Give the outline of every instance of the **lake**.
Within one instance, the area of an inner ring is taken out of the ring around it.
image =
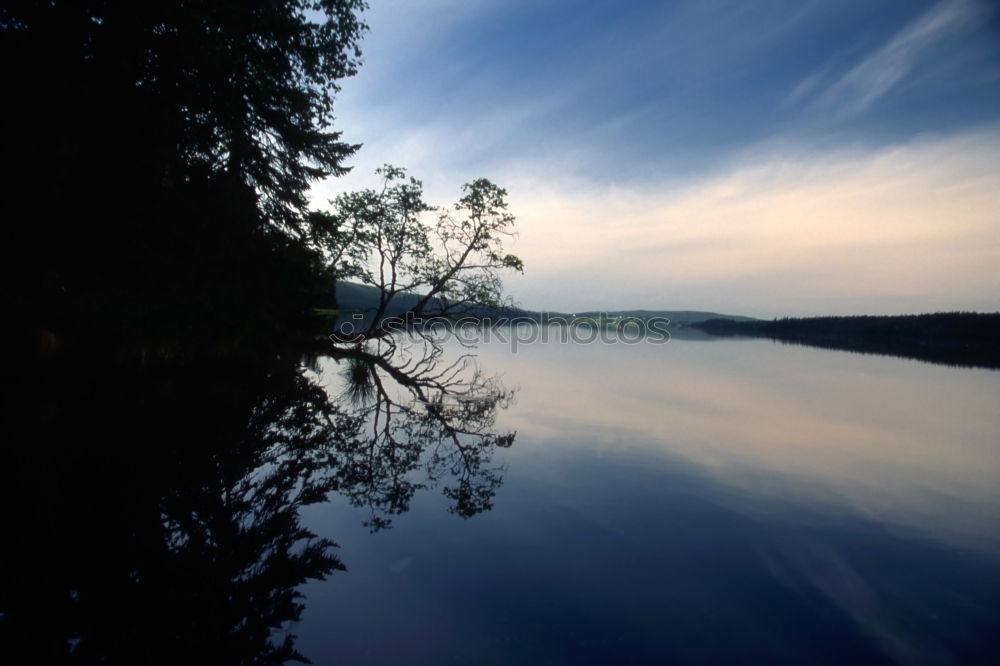
[[[372,529],[370,507],[339,495],[302,509],[303,522],[315,533],[335,540],[346,570],[306,585],[303,619],[291,629],[299,650],[316,664],[610,664],[815,663],[982,664],[1000,662],[1000,372],[744,339],[690,340],[674,338],[667,344],[536,343],[517,346],[496,339],[474,350],[483,373],[498,376],[515,395],[496,415],[496,431],[517,432],[510,447],[497,447],[491,459],[502,478],[485,509],[463,518],[437,482],[422,483],[386,529]],[[314,376],[334,397],[344,390],[341,363],[320,359]],[[446,346],[445,357],[468,351],[453,343]]]
[[[323,339],[270,352],[136,363],[78,349],[37,358],[21,371],[5,407],[9,424],[0,510],[6,540],[0,554],[0,658],[4,663],[131,664],[223,663],[284,664],[303,656],[318,664],[1000,664],[1000,372],[736,338],[610,340],[516,343],[499,330],[474,350],[449,337],[439,347],[399,335],[336,351]]]

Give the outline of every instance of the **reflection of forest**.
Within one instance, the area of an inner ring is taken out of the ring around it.
[[[0,622],[3,642],[19,663],[278,663],[297,658],[293,636],[279,633],[304,610],[297,586],[344,568],[331,542],[300,525],[299,509],[337,492],[370,509],[372,530],[389,526],[389,516],[406,512],[416,490],[440,484],[457,514],[468,517],[489,508],[502,473],[491,461],[496,446],[510,446],[514,435],[494,432],[494,416],[512,397],[497,381],[482,376],[469,356],[446,364],[438,348],[428,347],[404,357],[389,340],[337,353],[346,383],[344,394],[331,397],[308,372],[317,359],[287,352],[266,361],[245,358],[118,368],[81,355],[59,354],[26,370],[12,409],[3,503],[7,526]]]

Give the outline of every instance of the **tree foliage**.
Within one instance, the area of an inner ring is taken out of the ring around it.
[[[321,259],[308,242],[307,188],[316,179],[345,172],[344,160],[357,149],[331,127],[333,103],[339,80],[355,73],[360,62],[359,40],[365,28],[359,17],[365,0],[285,0],[134,2],[127,0],[13,0],[0,7],[0,53],[7,64],[2,119],[11,139],[5,147],[5,160],[16,167],[3,200],[19,267],[8,284],[23,315],[45,326],[58,327],[59,320],[161,330],[171,321],[197,329],[206,319],[221,318],[220,326],[266,316],[279,320],[313,302],[323,275]]]
[[[381,295],[368,335],[376,334],[383,316],[389,313],[392,300],[400,294],[422,294],[417,303],[404,315],[411,318],[476,314],[499,309],[509,304],[503,293],[502,275],[505,270],[523,271],[523,261],[504,250],[504,243],[514,237],[514,216],[508,211],[507,192],[487,179],[479,178],[462,186],[463,196],[450,208],[435,207],[425,202],[422,182],[407,175],[404,169],[387,165],[377,171],[383,182],[380,190],[368,189],[341,195],[331,202],[333,209],[327,220],[329,231],[321,242],[336,265],[338,274],[378,288]]]

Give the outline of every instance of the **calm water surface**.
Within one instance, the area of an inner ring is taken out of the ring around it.
[[[303,510],[308,527],[337,541],[348,571],[305,586],[306,612],[293,631],[303,654],[319,664],[897,663],[904,664],[997,663],[1000,648],[1000,373],[751,340],[675,341],[665,345],[535,344],[512,353],[503,342],[478,346],[480,365],[517,390],[515,403],[498,415],[497,427],[518,432],[514,445],[496,454],[506,471],[490,511],[465,519],[447,511],[448,500],[432,489],[419,493],[389,529],[372,532],[362,524],[369,514],[339,498]],[[321,365],[321,380],[336,394],[340,375],[332,362]]]

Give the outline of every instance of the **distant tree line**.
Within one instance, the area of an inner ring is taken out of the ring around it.
[[[841,316],[745,321],[725,319],[711,319],[694,326],[714,335],[738,335],[769,338],[786,342],[872,353],[889,354],[949,364],[1000,368],[1000,313],[952,312],[916,315],[880,316]]]

